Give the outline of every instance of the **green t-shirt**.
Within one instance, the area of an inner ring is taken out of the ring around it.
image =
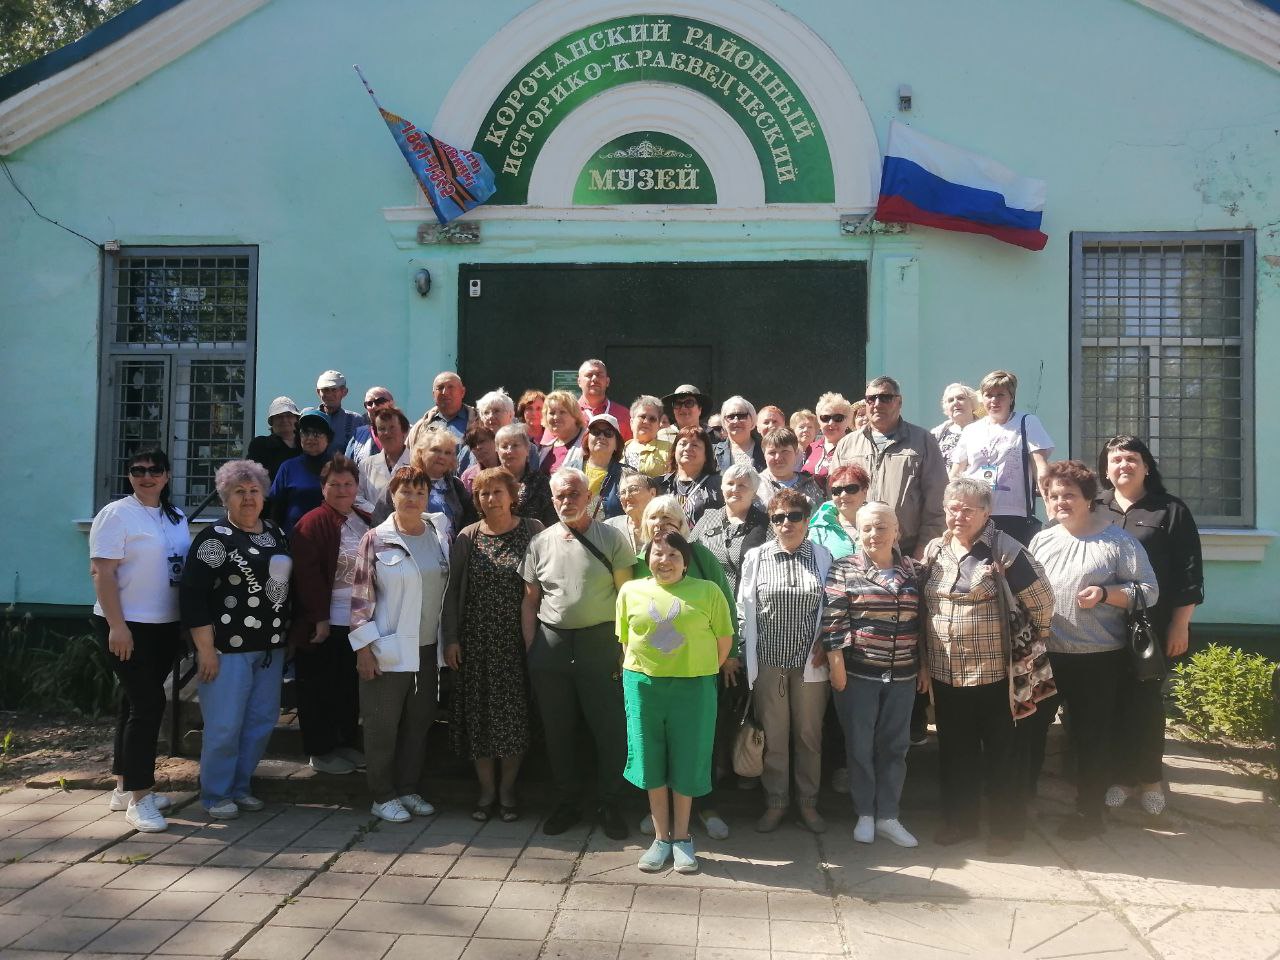
[[[719,667],[717,637],[732,636],[734,618],[722,593],[715,584],[687,576],[672,585],[662,586],[652,577],[626,582],[618,593],[616,625],[618,638],[625,648],[624,668],[655,677],[697,677],[717,674]]]

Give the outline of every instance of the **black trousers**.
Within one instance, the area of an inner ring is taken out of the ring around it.
[[[349,643],[349,627],[332,626],[328,638],[321,644],[304,644],[296,649],[294,657],[297,694],[298,718],[305,752],[312,756],[327,754],[339,747],[356,747],[359,742],[359,686],[355,654]]]
[[[1022,800],[1022,792],[1013,775],[1014,726],[1010,710],[1008,681],[1002,680],[994,683],[960,687],[935,681],[933,685],[940,765],[941,809],[947,824],[967,829],[978,828],[982,795],[987,799],[987,821],[993,834],[1020,838],[1025,830],[1025,806]]]
[[[181,648],[179,622],[156,624],[127,622],[133,638],[133,651],[129,660],[122,660],[109,651],[109,623],[96,614],[92,617],[99,643],[120,685],[120,700],[114,742],[112,774],[123,777],[123,788],[129,791],[153,788],[158,736],[166,705],[164,683]]]
[[[1127,651],[1122,650],[1076,654],[1049,652],[1050,659],[1058,689],[1069,713],[1068,732],[1074,758],[1074,779],[1077,787],[1076,808],[1078,813],[1090,819],[1102,819],[1105,793],[1110,780],[1112,737],[1119,685],[1127,665]]]
[[[611,621],[576,630],[563,630],[539,623],[528,657],[529,675],[545,733],[546,745],[559,803],[579,804],[583,786],[577,744],[578,725],[585,723],[596,747],[597,799],[600,803],[618,803],[627,787],[622,775],[627,759],[626,720],[620,670],[620,647]]]
[[[1007,534],[1012,537],[1024,546],[1028,546],[1032,537],[1041,529],[1041,524],[1038,518],[1007,515],[998,515],[990,517],[996,529]]]
[[[1163,680],[1137,681],[1127,663],[1118,684],[1116,711],[1112,738],[1110,782],[1132,787],[1141,784],[1157,783],[1163,780],[1163,762],[1166,719]]]

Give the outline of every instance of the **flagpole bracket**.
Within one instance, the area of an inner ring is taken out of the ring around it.
[[[909,232],[909,225],[904,223],[884,222],[876,220],[874,214],[845,214],[840,216],[840,230],[842,235],[849,236],[886,235],[894,235],[905,234]]]
[[[444,244],[455,245],[480,243],[481,237],[480,222],[454,222],[444,225],[433,223],[421,223],[417,229],[417,242],[421,245],[433,245]]]

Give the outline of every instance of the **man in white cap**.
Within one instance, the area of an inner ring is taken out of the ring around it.
[[[320,400],[320,407],[329,419],[333,435],[327,451],[331,455],[344,452],[360,426],[367,423],[366,416],[344,410],[341,403],[348,393],[347,381],[343,373],[336,370],[327,370],[317,378],[316,393]]]
[[[594,416],[605,414],[613,417],[619,428],[624,443],[632,438],[628,409],[620,404],[608,399],[607,394],[610,379],[604,362],[598,359],[590,359],[583,362],[579,368],[577,381],[580,390],[579,405],[585,420],[589,422]]]
[[[386,407],[394,407],[394,398],[390,390],[383,386],[374,386],[367,390],[364,399],[364,412],[367,423],[359,427],[346,447],[345,455],[358,464],[382,450],[373,427],[373,420],[378,411]]]
[[[268,472],[269,477],[273,480],[281,463],[301,453],[295,429],[300,416],[300,410],[293,400],[286,396],[279,396],[272,400],[267,412],[267,420],[270,429],[267,435],[256,436],[251,440],[245,457],[262,465]]]

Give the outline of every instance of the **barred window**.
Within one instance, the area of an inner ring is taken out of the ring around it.
[[[1252,232],[1203,232],[1179,234],[1074,234],[1072,267],[1073,403],[1072,431],[1075,454],[1092,465],[1106,439],[1125,432],[1145,440],[1157,459],[1168,490],[1188,502],[1200,525],[1250,526],[1253,522],[1253,393],[1254,261]]]
[[[131,491],[125,464],[138,451],[159,447],[167,452],[173,467],[171,490],[174,502],[190,514],[213,492],[213,476],[222,462],[242,455],[252,430],[252,392],[257,290],[257,249],[252,247],[163,248],[125,248],[107,257],[101,325],[102,364],[96,508]]]

